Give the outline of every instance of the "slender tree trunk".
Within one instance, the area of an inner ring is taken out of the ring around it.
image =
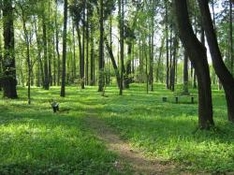
[[[149,77],[150,91],[153,91],[154,89],[154,71],[153,73],[154,69],[154,32],[152,29],[151,33],[152,31],[152,37],[151,35],[150,39],[149,48],[150,46],[149,53]],[[152,20],[152,24],[151,25],[153,25],[153,19],[150,20]],[[154,28],[152,26],[150,27]]]
[[[170,89],[169,76],[170,78],[169,71],[170,73],[169,68],[169,28],[168,30],[169,26],[168,28],[169,23],[168,16],[168,2],[169,4],[168,0],[165,1],[166,5],[166,23],[165,21],[166,25],[165,23],[166,26],[165,31],[166,29],[165,33],[166,31],[166,86],[169,90]]]
[[[21,7],[22,13],[22,19],[23,27],[24,35],[26,46],[26,55],[28,74],[28,78],[27,82],[28,90],[27,94],[28,96],[28,103],[30,106],[31,102],[31,75],[32,71],[31,73],[32,68],[31,65],[30,50],[30,46],[29,33],[26,27],[26,23],[24,11],[23,7]]]
[[[44,72],[43,66],[42,57],[41,53],[43,52],[43,46],[41,44],[41,38],[40,38],[38,30],[40,30],[39,26],[38,25],[38,21],[35,16],[34,20],[35,26],[35,31],[37,46],[38,50],[37,54],[38,66],[37,83],[37,85],[38,87],[42,85],[44,86],[44,84],[43,84],[45,80],[44,75],[45,75]]]
[[[114,56],[112,49],[109,43],[108,42],[108,41],[105,37],[105,42],[108,52],[110,56],[111,61],[114,69],[117,82],[119,89],[120,87],[121,81],[118,67],[116,62]]]
[[[161,44],[159,54],[157,65],[156,72],[156,82],[160,82],[159,81],[163,82],[163,78],[162,80],[160,76],[159,77],[160,74],[162,62],[162,58],[164,46],[165,40],[165,36],[164,36],[161,42]]]
[[[103,15],[104,11],[104,7],[103,0],[100,0],[100,7],[99,22],[100,26],[99,31],[100,35],[99,44],[99,73],[98,88],[98,92],[103,92],[104,90],[104,83],[105,85],[104,79],[105,81],[104,74],[104,46],[103,48],[104,44],[104,17]]]
[[[85,34],[86,38],[85,36],[86,40],[86,48],[85,46],[86,50],[86,55],[85,53],[86,57],[86,77],[85,75],[86,80],[86,84],[88,85],[90,80],[89,73],[89,66],[90,68],[89,63],[90,65],[89,56],[90,56],[89,53],[89,43],[90,39],[89,30],[90,20],[89,22],[89,17],[88,13],[89,13],[87,6],[87,1],[86,4],[86,10],[87,8],[86,13],[86,29]]]
[[[123,82],[125,70],[124,69],[124,1],[122,0],[118,0],[118,4],[119,12],[118,11],[119,19],[119,24],[120,40],[120,79],[121,79],[119,95],[122,95],[123,93]]]
[[[73,52],[72,59],[72,73],[74,80],[78,77],[76,77],[77,73],[77,70],[76,65],[77,67],[76,58],[76,46],[77,48],[76,43],[75,30],[75,26],[73,22],[72,25],[72,37],[73,43],[72,48]]]
[[[199,128],[202,129],[209,129],[211,125],[212,126],[214,125],[213,116],[212,102],[211,93],[211,82],[209,73],[209,69],[206,52],[206,48],[201,44],[197,38],[194,33],[191,25],[189,21],[189,19],[187,7],[187,1],[185,0],[174,0],[175,9],[177,20],[178,29],[180,37],[181,40],[197,73],[198,85],[199,104],[198,108]]]
[[[57,83],[56,81],[57,85],[60,85],[61,70],[60,66],[61,64],[61,60],[60,60],[61,58],[59,48],[59,30],[57,17],[58,15],[58,0],[56,0],[56,11],[55,24],[56,28],[55,26],[55,44],[57,59]]]
[[[188,75],[188,55],[186,51],[184,51],[184,59],[183,74],[183,93],[184,95],[188,95],[189,94],[188,85],[189,85],[188,82],[189,82]]]
[[[91,25],[91,36],[90,41],[91,39],[91,44],[90,48],[91,46],[90,57],[90,84],[91,86],[95,85],[95,56],[94,49],[95,51],[94,46],[94,33],[92,25],[93,27],[93,22]]]
[[[233,106],[234,102],[234,93],[233,89],[234,85],[234,79],[232,75],[228,70],[223,61],[222,57],[218,44],[215,31],[213,27],[211,16],[208,3],[208,0],[198,0],[201,13],[203,17],[202,19],[202,23],[206,34],[206,36],[210,50],[214,69],[222,84],[224,89],[226,98],[228,115],[228,120],[232,122],[234,122],[234,110]]]
[[[171,62],[170,71],[170,90],[174,91],[175,89],[176,73],[176,65],[177,61],[176,60],[177,53],[178,43],[177,38],[175,35],[174,38],[170,38],[173,40],[173,45],[172,43],[173,48],[171,48],[172,52],[171,57],[171,59],[170,64]]]
[[[47,35],[47,28],[46,23],[45,14],[43,14],[42,26],[43,36],[43,50],[44,56],[43,54],[44,60],[44,78],[43,87],[45,90],[49,90],[50,81],[49,78],[49,67],[48,67],[49,65],[48,56]]]
[[[63,47],[62,64],[62,75],[61,90],[60,95],[61,97],[65,97],[65,92],[66,70],[66,58],[67,50],[66,52],[67,46],[67,16],[68,0],[64,0],[64,19],[63,23],[64,21],[63,28],[64,26],[63,33]]]
[[[127,53],[128,57],[127,55],[126,68],[126,74],[124,76],[124,88],[128,89],[130,88],[131,76],[130,78],[131,72],[131,62],[132,46],[132,41],[129,41],[127,51]]]
[[[86,78],[85,76],[85,54],[86,56],[85,52],[85,48],[87,40],[86,39],[85,24],[86,26],[85,22],[86,24],[85,19],[86,21],[85,15],[86,7],[84,7],[83,10],[83,15],[82,13],[83,19],[82,34],[82,50],[80,66],[81,84],[81,89],[84,89],[85,88],[85,84],[87,76]]]

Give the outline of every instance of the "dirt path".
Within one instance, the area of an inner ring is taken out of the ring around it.
[[[97,132],[97,137],[102,140],[106,143],[109,150],[116,152],[119,156],[119,160],[115,162],[117,167],[121,169],[122,168],[124,163],[125,163],[129,164],[134,171],[136,175],[140,174],[149,175],[155,175],[176,174],[189,174],[187,173],[176,172],[176,168],[178,170],[175,166],[167,163],[163,163],[158,160],[152,160],[144,156],[140,151],[133,148],[132,148],[130,144],[123,140],[107,125],[102,120],[97,117],[93,113],[89,113],[89,115],[85,118],[85,122],[87,123],[91,130],[93,130],[96,134]]]

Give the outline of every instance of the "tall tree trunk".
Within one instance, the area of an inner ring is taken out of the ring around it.
[[[73,52],[72,57],[72,76],[74,81],[76,79],[77,71],[76,65],[77,67],[76,58],[76,46],[77,48],[76,43],[75,31],[75,27],[74,23],[70,24],[72,25],[72,42],[73,40],[72,49]]]
[[[2,52],[3,54],[2,40],[2,35],[0,35],[0,75],[2,75],[2,65],[3,55]],[[2,87],[1,80],[0,78],[0,91],[2,91]],[[0,13],[0,20],[2,18],[1,14],[1,10]],[[2,5],[1,3],[0,5]]]
[[[86,52],[85,52],[86,54],[85,53],[86,60],[86,76],[85,74],[86,84],[88,85],[90,80],[89,73],[89,61],[90,63],[89,59],[89,55],[90,57],[89,52],[89,43],[90,39],[89,30],[90,21],[89,18],[89,14],[88,16],[89,12],[87,6],[87,2],[85,3],[86,5],[86,10],[87,8],[86,13],[86,29],[85,27],[86,31],[85,29],[86,46],[85,49],[86,47]]]
[[[233,75],[234,72],[234,59],[233,54],[234,56],[233,51],[233,36],[232,38],[233,34],[233,15],[232,17],[233,13],[233,9],[232,11],[233,6],[232,3],[234,3],[230,0],[229,3],[229,24],[230,22],[229,27],[229,39],[230,47],[229,45],[230,51],[229,50],[230,54],[230,57],[229,55],[230,59],[230,70]]]
[[[118,67],[116,62],[114,56],[112,49],[107,39],[105,37],[105,41],[106,47],[110,56],[111,61],[113,66],[113,70],[114,69],[117,82],[119,89],[120,87],[121,81]]]
[[[99,92],[103,92],[104,90],[105,79],[104,76],[104,46],[103,48],[104,44],[104,32],[103,34],[104,30],[104,7],[103,0],[100,0],[100,6],[99,23],[100,26],[99,31],[100,35],[99,44],[99,75],[98,86],[98,90]]]
[[[60,85],[61,69],[60,67],[61,63],[60,59],[61,55],[60,57],[59,44],[59,34],[58,19],[58,11],[59,11],[58,7],[59,9],[58,4],[58,0],[56,0],[56,11],[55,24],[56,28],[55,26],[55,44],[57,59],[57,83],[56,81],[57,85]]]
[[[124,88],[128,89],[130,88],[131,76],[130,78],[131,72],[131,62],[132,46],[132,41],[129,41],[127,45],[128,45],[127,52],[128,57],[127,55],[126,68],[126,74],[124,76]]]
[[[228,115],[228,120],[232,122],[234,122],[234,110],[233,106],[234,102],[234,93],[233,89],[234,85],[234,79],[232,75],[228,70],[228,69],[224,63],[222,57],[218,44],[215,31],[213,27],[212,19],[211,16],[208,3],[208,0],[198,0],[201,13],[203,17],[202,19],[202,23],[206,34],[206,36],[210,50],[214,69],[222,84],[224,89],[226,98]]]
[[[123,93],[123,82],[125,70],[124,67],[124,1],[122,0],[118,0],[118,4],[119,12],[118,11],[119,19],[119,24],[120,40],[120,79],[121,79],[119,95],[122,95]]]
[[[170,73],[170,90],[173,91],[175,90],[176,74],[176,66],[177,68],[176,64],[177,62],[176,60],[178,45],[177,37],[175,35],[174,37],[170,39],[174,40],[171,42],[173,42],[172,45],[173,48],[171,48],[172,54],[171,53]]]
[[[169,29],[168,25],[169,27],[169,22],[168,17],[169,19],[168,14],[168,5],[169,7],[168,3],[169,4],[168,0],[165,1],[166,5],[165,3],[166,7],[166,20],[165,24],[166,22],[165,26],[166,25],[165,29],[166,31],[165,30],[166,34],[166,86],[169,90],[170,89],[169,76],[170,78],[169,71]]]
[[[154,89],[154,72],[153,74],[154,66],[154,30],[150,31],[152,32],[152,36],[150,37],[149,48],[150,48],[149,51],[149,79],[150,91],[153,91]],[[153,24],[153,20],[152,18],[152,22]],[[152,23],[151,25],[153,25]]]
[[[82,47],[81,34],[79,26],[79,24],[76,24],[76,28],[77,32],[78,40],[79,56],[79,62],[80,60],[79,65],[80,81],[81,90],[82,89],[84,89],[84,85],[83,81],[84,77],[84,60],[83,53],[84,55]]]
[[[37,45],[38,50],[37,53],[38,66],[37,75],[37,85],[38,87],[42,85],[45,86],[43,85],[44,81],[44,78],[45,80],[44,75],[45,75],[44,72],[42,58],[42,54],[41,54],[43,50],[43,46],[41,44],[41,39],[39,35],[40,32],[37,31],[41,29],[39,28],[38,23],[38,19],[37,21],[36,17],[34,17],[35,28],[35,32]]]
[[[91,27],[91,34],[90,41],[91,39],[90,43],[91,42],[90,46],[91,44],[90,48],[91,46],[90,57],[90,84],[91,86],[95,85],[95,55],[94,51],[95,53],[94,49],[95,51],[94,46],[94,30],[92,26],[94,25],[92,22]]]
[[[49,72],[49,67],[48,67],[49,65],[48,56],[47,35],[46,17],[44,16],[46,15],[44,11],[42,23],[43,39],[43,50],[44,56],[43,54],[44,60],[44,78],[43,87],[45,90],[49,90],[50,81]]]
[[[65,97],[65,92],[66,70],[66,58],[67,50],[66,52],[67,46],[67,16],[68,0],[64,0],[64,19],[63,23],[64,21],[63,28],[64,26],[63,33],[63,47],[62,64],[62,75],[61,90],[60,95],[61,97]]]
[[[85,48],[86,44],[85,44],[87,40],[86,39],[85,24],[86,26],[85,22],[86,24],[85,20],[86,20],[85,18],[86,14],[85,16],[86,7],[83,7],[83,12],[82,14],[83,18],[82,23],[83,21],[82,32],[82,48],[80,64],[80,68],[81,82],[81,89],[84,89],[85,88],[85,84],[86,80],[84,80],[88,77],[85,77]],[[86,1],[85,2],[86,4]]]
[[[22,12],[21,16],[22,14],[22,21],[23,25],[24,37],[26,45],[26,58],[27,62],[28,76],[27,84],[28,88],[27,94],[28,96],[28,103],[30,106],[31,102],[31,77],[32,69],[31,65],[30,50],[30,44],[29,33],[26,27],[26,16],[24,10],[24,9],[20,4],[20,7]]]
[[[4,0],[3,3],[3,18],[4,18],[3,23],[3,27],[4,47],[4,57],[2,65],[3,67],[3,77],[1,80],[1,82],[3,90],[3,97],[12,98],[18,98],[16,87],[17,83],[16,77],[15,60],[15,54],[14,45],[15,47],[14,38],[14,27],[13,23],[14,19],[12,3],[12,0]]]
[[[189,93],[188,87],[189,83],[187,82],[189,82],[188,75],[188,55],[186,51],[184,51],[184,59],[183,74],[183,93],[184,95],[188,95]]]
[[[198,84],[199,105],[198,108],[199,128],[202,129],[208,129],[211,127],[210,126],[214,125],[213,116],[212,102],[211,93],[211,82],[209,73],[209,69],[206,52],[206,48],[201,44],[197,38],[194,33],[191,25],[189,21],[189,19],[187,7],[187,1],[185,0],[174,0],[175,9],[177,20],[178,29],[180,37],[181,40],[188,54],[190,59],[193,64],[197,74]]]
[[[160,76],[159,77],[160,74],[162,62],[162,58],[164,46],[165,40],[165,35],[162,39],[159,53],[157,65],[156,72],[156,82],[160,82],[159,81],[163,82],[163,78],[162,80]]]

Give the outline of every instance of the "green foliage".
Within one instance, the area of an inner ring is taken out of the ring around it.
[[[0,174],[132,174],[127,166],[122,170],[117,169],[114,164],[117,158],[115,154],[109,152],[103,142],[98,139],[85,122],[84,118],[90,115],[91,110],[99,119],[104,121],[108,124],[118,133],[133,146],[138,148],[147,156],[161,160],[164,163],[173,163],[178,164],[176,172],[181,171],[186,171],[198,173],[202,172],[219,173],[234,172],[234,132],[233,125],[227,122],[225,101],[223,91],[213,90],[214,118],[217,126],[209,131],[197,130],[197,104],[183,103],[176,104],[174,100],[174,96],[173,92],[166,90],[164,85],[156,84],[154,92],[146,93],[146,89],[143,85],[132,84],[131,88],[124,91],[124,96],[118,96],[118,87],[107,87],[105,92],[108,97],[103,97],[97,91],[97,87],[90,87],[80,90],[75,87],[67,87],[66,98],[59,98],[59,87],[53,87],[48,91],[43,90],[36,88],[32,88],[32,105],[27,105],[26,88],[18,88],[20,98],[16,100],[0,100]],[[59,113],[53,113],[49,102],[52,98],[60,103],[60,109]],[[162,102],[162,96],[168,96],[168,102]],[[189,90],[194,94],[197,90]]]

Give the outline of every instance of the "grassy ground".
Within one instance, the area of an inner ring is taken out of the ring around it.
[[[214,110],[214,117],[217,128],[211,131],[196,131],[197,121],[197,100],[195,96],[195,103],[191,105],[189,97],[181,97],[178,104],[175,103],[174,95],[168,91],[161,85],[155,85],[155,91],[146,94],[144,86],[133,84],[130,90],[125,90],[123,96],[118,96],[118,90],[114,87],[107,87],[105,95],[108,97],[102,97],[97,91],[97,87],[87,87],[85,90],[81,90],[76,87],[68,87],[66,97],[64,98],[59,97],[59,87],[52,87],[50,91],[46,91],[38,88],[32,88],[32,104],[28,106],[26,96],[26,88],[19,88],[18,91],[20,98],[16,100],[2,99],[0,103],[0,174],[130,174],[130,167],[126,164],[123,169],[119,169],[115,166],[115,162],[118,156],[107,150],[105,144],[96,137],[84,120],[90,112],[91,109],[98,118],[102,120],[112,127],[121,137],[135,147],[140,149],[147,156],[156,158],[166,162],[172,162],[178,164],[178,169],[196,173],[203,172],[217,173],[230,172],[234,172],[234,130],[233,126],[227,122],[225,102],[222,91],[213,90]],[[49,102],[52,98],[60,102],[60,112],[57,114],[52,113]],[[162,102],[162,96],[167,96],[167,102]]]

